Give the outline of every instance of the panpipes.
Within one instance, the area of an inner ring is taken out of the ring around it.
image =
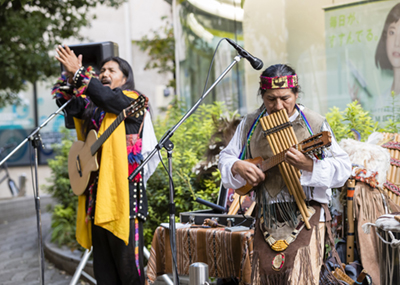
[[[290,148],[290,147],[298,144],[297,138],[289,121],[289,118],[285,109],[284,109],[277,112],[261,118],[260,121],[262,127],[265,133],[274,155]],[[310,214],[305,203],[306,196],[300,183],[300,171],[291,165],[285,162],[283,162],[278,165],[281,174],[288,189],[290,194],[294,197],[295,201],[304,221],[306,228],[310,230],[309,218]]]
[[[386,183],[384,183],[383,188],[388,197],[392,200],[395,204],[400,205],[400,134],[387,133],[383,133],[384,137],[384,141],[389,141],[381,145],[389,150],[391,159],[390,163],[391,163],[386,179]]]

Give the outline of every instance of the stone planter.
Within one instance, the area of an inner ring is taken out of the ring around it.
[[[64,246],[60,248],[56,245],[51,242],[51,232],[44,238],[44,251],[45,257],[59,269],[64,271],[69,274],[73,276],[80,262],[83,255],[84,254],[77,250],[71,252],[71,250]],[[91,260],[88,260],[84,269],[84,271],[94,278],[93,268],[93,264]],[[86,279],[82,274],[80,277],[80,279],[90,282],[90,281]]]

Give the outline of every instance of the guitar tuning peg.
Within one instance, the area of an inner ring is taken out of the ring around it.
[[[144,115],[142,114],[144,113],[142,109],[140,112],[140,115]]]
[[[139,113],[137,113],[136,116],[137,119],[139,117]]]

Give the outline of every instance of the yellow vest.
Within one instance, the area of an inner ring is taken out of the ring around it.
[[[96,199],[96,206],[94,221],[95,225],[102,227],[109,231],[122,240],[128,245],[130,229],[129,226],[129,199],[128,162],[126,146],[126,136],[125,123],[121,123],[114,131],[102,146],[100,167]],[[76,238],[79,244],[86,249],[90,249],[92,245],[91,222],[85,223],[86,211],[86,195],[82,195],[78,197],[78,205],[76,227]],[[105,131],[114,121],[118,116],[111,113],[106,113],[102,122],[98,133],[98,137],[102,135]],[[74,118],[78,140],[83,140],[81,133],[82,121]],[[126,96],[134,99],[138,98],[138,94],[133,91],[123,91]]]

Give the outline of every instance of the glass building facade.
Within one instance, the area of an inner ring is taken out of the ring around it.
[[[201,96],[221,74],[233,61],[237,53],[227,41],[220,41],[224,38],[229,38],[243,46],[243,31],[242,24],[243,12],[240,1],[188,0],[181,3],[178,9],[179,24],[177,45],[178,49],[179,67],[179,81],[178,79],[180,97],[186,102],[188,107],[194,104]],[[213,90],[208,95],[204,102],[209,103],[213,101],[224,101],[230,110],[237,110],[245,106],[244,93],[245,85],[244,74],[245,70],[243,64],[236,64],[231,70]],[[209,72],[211,62],[212,66]]]
[[[342,110],[352,101],[357,100],[365,110],[369,111],[375,121],[382,122],[392,118],[399,120],[400,110],[400,40],[400,1],[389,1],[309,0],[305,1],[291,0],[274,1],[269,0],[186,0],[179,2],[176,6],[178,22],[180,26],[177,32],[177,42],[179,95],[191,106],[203,93],[207,72],[214,52],[220,39],[226,37],[235,41],[264,62],[264,69],[272,64],[281,63],[290,64],[297,72],[301,89],[300,102],[323,115],[335,106]],[[208,101],[225,101],[230,110],[239,110],[242,115],[253,110],[262,104],[261,98],[257,95],[261,71],[256,71],[243,59],[209,95]],[[213,82],[226,67],[230,64],[237,53],[226,41],[219,45],[212,67],[209,83]]]

